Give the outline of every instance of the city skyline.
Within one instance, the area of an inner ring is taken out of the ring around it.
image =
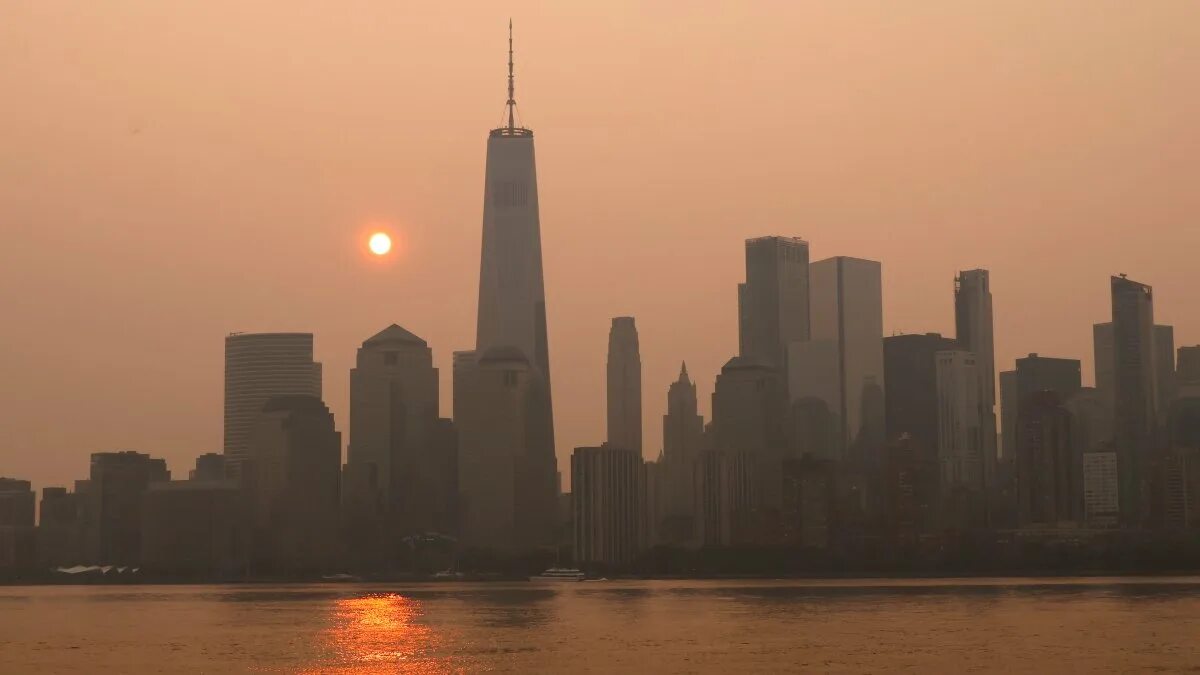
[[[15,303],[7,319],[23,329],[5,341],[4,371],[17,373],[3,400],[7,418],[6,474],[30,478],[37,487],[70,484],[83,457],[92,452],[130,448],[164,458],[178,472],[200,453],[220,451],[220,339],[232,331],[310,331],[316,335],[314,360],[325,364],[325,397],[345,438],[348,428],[349,369],[360,340],[394,321],[429,339],[441,377],[442,409],[449,411],[451,352],[471,347],[471,317],[472,253],[478,233],[479,130],[489,122],[502,43],[489,22],[478,76],[462,83],[483,106],[463,106],[438,138],[452,139],[464,179],[444,189],[412,181],[413,192],[465,202],[462,212],[410,218],[386,190],[405,192],[398,175],[374,184],[355,200],[320,205],[321,223],[279,210],[249,193],[254,222],[180,190],[197,176],[177,167],[174,179],[157,185],[207,216],[207,227],[184,230],[161,224],[170,201],[144,194],[143,214],[121,210],[107,199],[142,194],[117,176],[78,202],[102,228],[27,196],[26,189],[56,185],[55,178],[35,170],[4,189],[22,224],[13,251],[40,250],[61,234],[60,256],[35,263],[4,257],[4,288],[42,287],[45,307]],[[812,245],[814,260],[843,255],[880,260],[883,268],[884,336],[898,329],[953,335],[953,307],[947,291],[957,270],[984,267],[994,274],[997,370],[1011,369],[1014,358],[1033,352],[1083,361],[1083,383],[1092,383],[1090,326],[1109,319],[1105,277],[1122,272],[1156,289],[1155,322],[1174,325],[1181,346],[1195,341],[1200,325],[1186,310],[1191,279],[1178,261],[1152,258],[1128,226],[1131,244],[1096,256],[1098,243],[1075,239],[1085,262],[1045,287],[1021,246],[1040,242],[1015,235],[999,242],[978,223],[980,206],[959,211],[928,208],[917,230],[941,245],[910,260],[912,250],[888,251],[892,222],[917,217],[912,207],[874,213],[849,208],[849,196],[821,218],[771,180],[734,182],[755,191],[771,188],[776,204],[739,221],[717,193],[705,237],[695,237],[685,221],[660,209],[685,211],[686,198],[670,186],[628,225],[597,217],[584,198],[596,177],[565,160],[572,117],[556,107],[548,36],[538,35],[537,21],[517,25],[529,102],[523,111],[537,122],[551,170],[544,181],[547,284],[556,412],[566,423],[557,429],[559,467],[568,466],[570,450],[603,439],[604,327],[613,315],[637,316],[642,345],[645,457],[656,456],[664,393],[686,358],[699,388],[700,413],[709,418],[713,378],[737,348],[736,285],[743,277],[741,245],[747,237],[772,234],[802,237]],[[132,153],[135,167],[175,167],[161,153],[180,140],[171,130],[173,108],[143,95],[129,102],[157,103],[149,120],[98,104],[103,123],[66,125],[86,141],[74,167],[84,176],[104,165],[93,153],[106,145],[90,134],[121,119],[114,143]],[[1190,198],[1170,185],[1155,186],[1181,214],[1170,218],[1152,209],[1100,218],[1109,228],[1155,216],[1160,229],[1173,225],[1178,249],[1188,249]],[[390,265],[359,258],[360,232],[373,222],[397,233],[401,248]],[[237,232],[281,242],[275,249],[244,246],[277,264],[270,273],[239,249],[213,258],[206,245],[241,241]],[[163,311],[158,286],[174,308],[189,307],[171,322],[171,350],[145,349],[145,340],[159,345],[166,334],[140,317]],[[298,169],[283,156],[271,151],[256,164],[278,190]],[[254,289],[237,298],[220,280],[228,266]],[[126,268],[142,270],[98,289],[85,277]],[[419,300],[395,289],[429,287],[437,269],[444,292]],[[401,119],[373,121],[380,138],[405,138]],[[341,252],[316,266],[328,288],[311,286],[313,256],[324,248]],[[83,347],[58,336],[67,321],[92,336]],[[575,159],[611,160],[593,135]],[[666,307],[694,305],[698,298],[711,298],[707,313],[672,314]],[[79,425],[48,424],[47,413],[77,410]],[[591,134],[616,135],[620,125],[612,120],[592,120]],[[97,246],[115,246],[104,263],[82,261]],[[340,307],[347,286],[366,288],[349,307]],[[52,76],[41,97],[68,97]],[[633,189],[624,179],[600,184],[620,195]],[[624,273],[607,285],[594,282],[613,265]],[[1105,183],[1095,175],[1071,184],[1075,191]],[[1083,208],[1065,224],[1095,220],[1096,212]],[[998,225],[1007,208],[996,207],[981,219]],[[677,255],[678,238],[687,236],[691,255]],[[19,128],[40,129],[18,109]],[[123,347],[128,331],[144,331],[143,338]],[[888,163],[864,159],[866,169],[881,171]],[[623,244],[631,241],[639,254],[627,261]],[[1011,226],[1028,237],[1031,225],[1032,219]],[[44,160],[50,168],[65,160],[51,152]],[[733,155],[729,166],[753,169]],[[1143,58],[1161,54],[1143,45]],[[169,391],[155,383],[187,385]],[[578,236],[589,224],[596,237]],[[417,156],[401,165],[425,165]],[[1168,150],[1151,142],[1149,153]],[[788,105],[767,106],[780,115]],[[400,140],[387,147],[403,152]]]

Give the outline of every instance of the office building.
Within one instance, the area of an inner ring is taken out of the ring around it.
[[[607,427],[608,445],[636,451],[640,457],[642,453],[642,419],[641,362],[637,329],[633,317],[614,317],[610,329],[607,362]]]
[[[1140,526],[1148,515],[1147,502],[1149,455],[1154,450],[1158,411],[1152,289],[1123,276],[1111,277],[1113,352],[1114,438],[1121,488],[1120,502],[1122,523],[1128,526]]]
[[[992,298],[989,272],[983,268],[959,272],[955,279],[955,312],[957,348],[972,353],[975,361],[980,392],[976,399],[979,410],[983,480],[986,489],[991,485],[998,455],[996,414],[995,409],[996,393]]]
[[[541,378],[541,385],[530,389],[546,399],[536,405],[545,411],[536,420],[547,427],[536,434],[549,440],[552,455],[554,439],[546,308],[541,248],[538,189],[535,166],[533,131],[517,124],[511,29],[510,25],[506,124],[490,131],[487,143],[477,324],[476,352],[484,357],[498,349],[515,349],[530,367],[529,376]]]
[[[1000,447],[999,457],[1007,461],[1012,459],[1015,453],[1017,418],[1020,398],[1018,392],[1017,373],[1014,369],[1010,371],[1001,371],[998,375],[1001,415],[1000,426],[1001,430],[999,443]]]
[[[680,545],[694,541],[697,529],[696,523],[697,509],[694,474],[703,446],[703,418],[698,412],[697,388],[687,373],[686,364],[681,364],[680,374],[675,382],[670,385],[667,396],[667,412],[663,417],[663,453],[655,468],[654,493],[655,499],[649,503],[656,507],[654,529],[658,541]]]
[[[982,417],[986,408],[978,402],[982,389],[979,384],[980,370],[973,353],[959,350],[937,352],[936,370],[938,393],[938,453],[941,476],[939,490],[946,516],[952,519],[950,525],[960,527],[974,527],[982,525],[986,515],[984,456],[986,446],[984,440],[986,427]]]
[[[254,561],[263,568],[283,574],[330,569],[337,556],[340,494],[341,435],[335,428],[333,415],[320,399],[309,396],[274,396],[264,404],[251,438],[250,451],[244,473],[252,485],[255,538]]]
[[[600,447],[576,447],[571,459],[571,475],[575,563],[585,565],[600,564],[610,566],[626,565],[633,562],[646,545],[646,472],[644,462],[640,454],[628,449],[605,445]]]
[[[1085,521],[1089,527],[1098,528],[1116,527],[1119,521],[1120,499],[1117,452],[1089,452],[1082,455],[1082,466]]]
[[[1082,459],[1075,456],[1072,438],[1072,422],[1071,415],[1057,391],[1044,389],[1032,392],[1023,399],[1019,415],[1015,470],[1018,520],[1021,526],[1055,526],[1078,523],[1082,518],[1083,496]]]
[[[189,480],[206,481],[213,481],[225,479],[227,477],[225,456],[218,453],[206,453],[197,457],[195,464],[195,468],[189,473]]]
[[[232,578],[244,573],[250,534],[249,514],[243,492],[236,481],[229,479],[193,479],[150,484],[144,494],[140,564],[147,572],[203,578],[223,577]]]
[[[887,430],[890,443],[903,435],[907,437],[905,447],[913,451],[915,461],[932,472],[932,484],[937,484],[937,352],[954,351],[955,341],[936,333],[896,335],[883,338],[883,380],[886,384]]]
[[[557,486],[557,465],[545,418],[549,414],[542,376],[518,348],[495,348],[477,358],[473,351],[454,354],[454,419],[458,434],[458,482],[460,498],[460,540],[464,545],[513,552],[527,551],[552,544]]]
[[[309,333],[232,333],[225,340],[224,417],[224,452],[231,472],[236,475],[249,450],[248,444],[259,414],[267,400],[275,396],[300,395],[321,398],[321,365],[313,361],[313,336]]]
[[[746,281],[738,285],[739,325],[739,355],[776,367],[783,373],[787,370],[788,344],[797,341],[807,341],[810,337],[809,314],[809,246],[804,240],[792,237],[768,236],[745,240],[745,265]]]
[[[34,561],[35,494],[29,481],[0,477],[0,571],[28,568]]]
[[[36,538],[37,559],[39,567],[46,568],[77,565],[85,560],[82,524],[83,494],[76,492],[68,492],[65,487],[44,487],[39,510],[40,514]]]
[[[151,484],[171,480],[164,460],[133,451],[95,453],[91,455],[90,473],[83,499],[85,514],[84,537],[84,553],[88,563],[104,565],[137,565],[141,554],[141,534],[144,494]],[[77,493],[81,492],[77,484]]]
[[[788,378],[792,401],[805,397],[815,397],[826,401],[836,422],[838,443],[834,458],[870,462],[879,460],[885,411],[879,404],[884,402],[884,358],[883,353],[881,268],[879,262],[840,256],[811,263],[810,269],[810,321],[811,343],[793,348],[799,361],[789,364]]]
[[[454,447],[444,447],[443,428],[448,422],[440,419],[438,369],[433,366],[432,351],[424,340],[394,323],[362,343],[357,352],[355,367],[350,371],[350,428],[346,475],[366,474],[375,477],[373,482],[347,482],[344,501],[352,512],[366,504],[379,504],[388,521],[389,538],[394,540],[406,534],[432,532],[451,533],[456,530],[454,507],[457,492]]]

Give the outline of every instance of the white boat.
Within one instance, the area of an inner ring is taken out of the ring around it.
[[[572,568],[559,568],[556,567],[545,570],[542,574],[530,577],[530,581],[584,581],[585,575],[582,571]]]

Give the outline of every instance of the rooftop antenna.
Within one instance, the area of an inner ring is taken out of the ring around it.
[[[510,17],[509,27],[508,78],[508,99],[506,104],[508,111],[508,123],[507,128],[511,131],[515,129],[514,111],[516,104],[514,94],[514,75],[513,52],[512,21]]]

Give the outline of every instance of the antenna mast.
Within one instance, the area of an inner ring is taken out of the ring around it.
[[[509,28],[508,77],[508,98],[507,102],[508,114],[508,130],[515,130],[514,112],[515,108],[514,85],[513,43],[512,30],[512,21],[510,17]]]

